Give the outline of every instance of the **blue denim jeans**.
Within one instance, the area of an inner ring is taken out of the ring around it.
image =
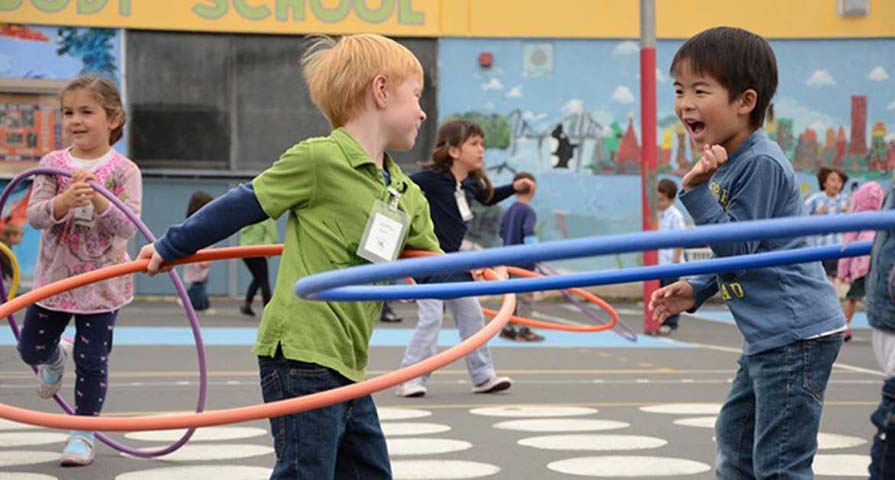
[[[882,480],[895,477],[895,377],[887,378],[883,386],[881,402],[877,409],[871,416],[871,421],[877,429],[877,433],[874,437],[871,449],[871,457],[872,461],[869,470],[871,480]]]
[[[206,287],[206,281],[201,282],[196,282],[190,283],[187,291],[191,304],[195,311],[204,311],[209,309],[210,305]]]
[[[726,480],[765,479],[793,480],[813,479],[812,464],[817,448],[817,437],[823,404],[823,396],[831,370],[843,341],[843,333],[838,333],[816,339],[799,341],[771,350],[751,355],[742,355],[739,360],[739,367],[726,400],[717,419],[715,428],[717,447],[715,466],[716,478]]]
[[[270,419],[271,429],[277,462],[269,479],[274,480],[325,480],[329,479],[348,480],[368,480],[391,479],[390,461],[384,436],[380,427],[377,411],[371,396],[366,397],[320,409]],[[353,383],[333,370],[314,364],[286,359],[278,348],[276,357],[258,357],[262,392],[265,403],[288,399],[328,390]]]

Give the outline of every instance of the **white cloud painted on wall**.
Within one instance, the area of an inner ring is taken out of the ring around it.
[[[628,104],[633,103],[635,99],[633,93],[628,87],[619,85],[615,89],[612,95],[612,99],[617,102],[623,104]]]
[[[524,111],[522,114],[522,118],[527,121],[532,122],[536,122],[542,120],[547,117],[547,113],[537,113],[529,111]]]
[[[520,84],[519,86],[515,86],[510,89],[506,94],[507,99],[508,98],[522,98],[523,96],[522,91],[522,87]]]
[[[498,78],[492,77],[489,82],[482,84],[482,89],[486,91],[498,91],[503,89],[503,85]]]
[[[819,87],[830,86],[837,85],[833,77],[830,73],[823,69],[819,69],[814,71],[808,80],[806,80],[805,84],[812,87]]]
[[[895,101],[893,101],[887,105],[887,110],[895,110]]]
[[[881,82],[889,79],[890,78],[887,71],[881,66],[877,66],[868,73],[867,78],[872,81]]]
[[[583,102],[579,99],[573,99],[566,102],[566,103],[562,108],[562,113],[566,115],[573,114],[582,113],[584,110]]]
[[[632,41],[623,41],[616,46],[612,51],[612,55],[616,57],[621,56],[627,56],[637,54],[640,50],[639,43]]]

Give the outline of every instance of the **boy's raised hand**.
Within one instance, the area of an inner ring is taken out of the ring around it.
[[[672,284],[653,292],[650,302],[649,307],[653,312],[653,318],[660,323],[669,317],[680,313],[690,309],[695,305],[695,301],[693,287],[689,282],[683,281],[678,281]]]
[[[715,145],[711,146],[707,144],[704,147],[703,155],[699,162],[682,178],[682,188],[687,191],[709,180],[719,167],[727,161],[727,153],[725,148],[719,145]]]

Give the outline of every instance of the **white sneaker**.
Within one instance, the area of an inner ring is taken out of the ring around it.
[[[58,344],[61,359],[57,365],[43,364],[38,367],[38,382],[37,393],[40,398],[47,399],[53,397],[61,388],[65,365],[68,359],[72,357],[73,344],[68,339],[61,339]]]
[[[493,393],[509,389],[512,384],[512,380],[508,377],[496,376],[481,384],[475,386],[471,389],[473,393]]]
[[[427,392],[427,388],[424,385],[416,383],[412,384],[406,383],[398,387],[395,392],[395,396],[406,398],[416,398],[425,396]]]
[[[93,462],[94,456],[94,435],[92,432],[72,431],[62,453],[60,460],[60,465],[65,466],[86,466]]]

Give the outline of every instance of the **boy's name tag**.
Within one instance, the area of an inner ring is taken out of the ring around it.
[[[392,189],[388,189],[392,195],[389,206],[379,200],[375,201],[369,218],[367,222],[357,251],[357,255],[373,263],[387,262],[396,260],[400,254],[409,225],[409,220],[405,213],[397,209],[397,200],[400,195]]]
[[[93,227],[95,223],[94,218],[94,212],[95,214],[93,204],[82,207],[78,207],[74,209],[73,214],[74,224],[87,227]]]
[[[465,193],[459,185],[458,186],[455,192],[455,197],[458,209],[459,212],[463,221],[467,221],[471,220],[474,216],[471,210],[467,201]]]

